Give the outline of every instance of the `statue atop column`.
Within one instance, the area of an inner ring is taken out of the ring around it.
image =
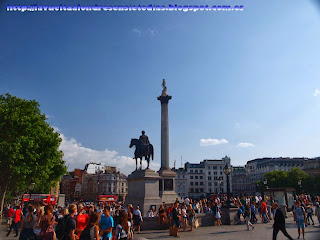
[[[164,78],[162,84],[163,89],[162,92],[162,96],[168,96],[167,91],[166,82]]]

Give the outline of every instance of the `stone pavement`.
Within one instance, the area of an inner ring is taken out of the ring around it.
[[[212,226],[202,227],[195,229],[191,232],[180,232],[179,230],[180,239],[192,239],[201,240],[207,239],[230,240],[246,240],[250,239],[263,240],[272,240],[273,224],[273,220],[268,224],[258,223],[254,224],[254,231],[246,231],[246,226],[244,223],[240,225],[232,225]],[[142,231],[141,234],[135,234],[135,240],[138,240],[139,238],[152,239],[178,239],[174,237],[168,235],[168,230],[151,230],[149,231]],[[310,225],[306,228],[306,232],[305,238],[308,240],[320,240],[320,229],[319,224],[316,220],[316,225]],[[293,239],[297,239],[298,235],[296,225],[291,215],[286,218],[286,223],[287,231]],[[285,240],[287,239],[280,230],[278,234],[277,240]],[[314,216],[314,221],[316,218]],[[302,234],[301,237],[302,240]]]
[[[272,227],[273,221],[266,224],[258,223],[254,224],[254,231],[246,231],[246,224],[236,225],[230,225],[214,226],[202,227],[195,229],[191,232],[179,232],[180,239],[194,239],[201,240],[207,239],[230,240],[246,240],[250,239],[263,240],[272,240]],[[174,237],[168,235],[168,230],[151,230],[149,231],[142,231],[141,234],[135,234],[135,240],[150,239],[178,239]],[[309,225],[306,229],[306,234],[305,236],[307,240],[320,240],[320,228],[317,220],[315,226]],[[297,239],[298,235],[295,222],[293,221],[293,217],[289,216],[286,221],[287,230],[289,234],[293,239]],[[6,231],[6,226],[2,224],[0,227],[0,240],[15,240],[19,239],[14,237],[14,233],[11,233],[9,237],[5,237]],[[287,238],[280,231],[276,240],[286,240]],[[314,220],[316,219],[314,216]]]

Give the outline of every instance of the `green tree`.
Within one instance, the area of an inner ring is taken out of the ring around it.
[[[0,171],[1,213],[3,208],[4,200],[7,192],[19,193],[28,191],[29,184],[35,182],[35,191],[44,192],[50,192],[50,187],[54,185],[66,171],[65,163],[62,158],[64,154],[58,150],[61,140],[58,133],[46,122],[47,118],[39,109],[39,103],[33,100],[30,101],[13,96],[9,94],[0,95]]]
[[[273,188],[286,187],[290,187],[295,188],[298,193],[302,190],[307,186],[308,181],[310,181],[310,176],[299,168],[295,167],[288,171],[276,170],[265,174],[264,176],[266,180],[267,178],[268,187]],[[301,184],[302,188],[301,190],[298,184],[299,179],[303,183]]]

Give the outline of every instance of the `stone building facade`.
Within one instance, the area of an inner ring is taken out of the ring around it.
[[[315,157],[317,158],[312,158],[305,161],[304,162],[303,166],[303,170],[307,173],[312,176],[320,176],[320,157]]]
[[[219,160],[211,160],[207,159],[202,161],[199,163],[192,163],[186,162],[184,168],[174,169],[177,175],[176,180],[176,191],[179,196],[183,198],[188,197],[194,198],[209,197],[213,194],[221,194],[227,192],[227,178],[223,170],[226,164],[231,164],[230,158],[226,156],[226,157]],[[232,175],[230,175],[230,192],[232,192]]]
[[[118,171],[115,167],[106,166],[103,164],[99,164],[91,163],[86,165],[84,172],[82,184],[82,196],[84,200],[91,201],[96,201],[99,194],[100,195],[116,195],[119,201],[124,201],[128,190],[126,176]]]
[[[74,171],[68,172],[68,174],[62,177],[62,179],[60,185],[60,193],[65,194],[66,200],[70,201],[79,200],[81,199],[81,187],[84,170],[80,169],[75,169]],[[80,189],[79,187],[80,184]]]
[[[308,159],[306,158],[285,158],[279,157],[281,158],[260,158],[248,161],[246,165],[245,166],[247,172],[248,170],[250,177],[250,182],[254,187],[256,183],[256,182],[264,179],[264,174],[275,170],[290,171],[292,167],[297,167],[301,169],[302,170],[304,162]]]
[[[234,196],[248,196],[254,193],[255,193],[256,189],[255,188],[255,184],[252,184],[250,180],[250,172],[243,166],[233,166],[231,176],[232,174],[232,192]]]

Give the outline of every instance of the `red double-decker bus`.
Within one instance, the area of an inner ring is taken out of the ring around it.
[[[41,202],[45,204],[46,205],[51,205],[49,204],[55,205],[57,200],[57,199],[55,195],[45,194],[24,194],[23,197],[23,204],[30,202]]]
[[[98,203],[105,205],[108,203],[112,203],[117,201],[117,196],[115,195],[98,195],[98,199],[97,197]]]

